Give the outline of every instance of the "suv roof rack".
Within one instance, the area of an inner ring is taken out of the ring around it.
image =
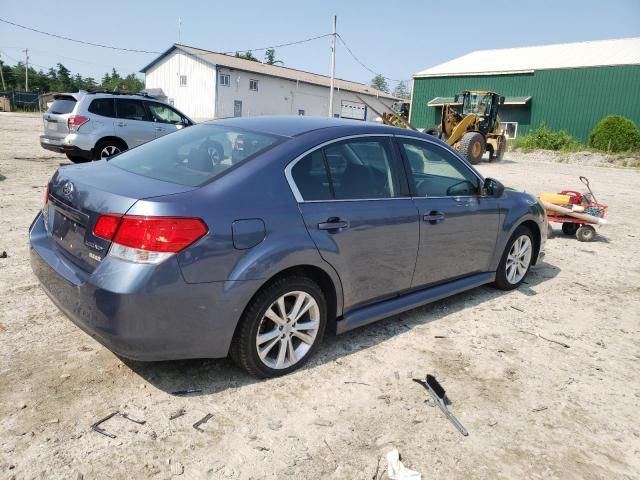
[[[148,98],[157,98],[151,95],[146,92],[132,92],[134,93],[128,92],[117,91],[95,90],[79,90],[79,93],[92,94],[102,94],[119,95],[140,96]]]

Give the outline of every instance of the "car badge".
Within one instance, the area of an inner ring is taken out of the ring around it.
[[[62,190],[63,195],[64,195],[70,199],[72,195],[74,190],[74,184],[70,182],[66,182],[63,187]]]

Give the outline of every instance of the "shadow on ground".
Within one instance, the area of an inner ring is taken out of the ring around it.
[[[482,286],[380,321],[339,336],[327,336],[316,353],[302,369],[310,369],[371,347],[419,326],[438,321],[448,316],[498,298],[509,293],[487,286]],[[261,381],[250,376],[242,371],[229,359],[205,359],[159,362],[140,362],[122,358],[121,360],[134,372],[160,390],[177,396],[184,395],[195,396],[213,394],[231,388],[238,388]],[[560,268],[542,261],[527,277],[524,283],[519,287],[519,291],[528,296],[536,295],[534,287],[558,275]]]

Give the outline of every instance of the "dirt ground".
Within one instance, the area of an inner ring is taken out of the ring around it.
[[[0,478],[221,478],[238,479],[289,478],[371,479],[386,468],[385,453],[398,447],[406,466],[421,472],[424,478],[640,479],[640,233],[635,205],[640,189],[640,170],[548,162],[549,155],[508,154],[502,164],[480,164],[481,173],[533,193],[582,188],[577,176],[588,176],[599,199],[610,206],[610,225],[603,227],[596,241],[585,244],[556,232],[547,242],[547,256],[520,289],[509,293],[482,287],[335,338],[327,338],[318,353],[303,370],[283,378],[259,382],[242,373],[229,360],[205,360],[146,364],[121,360],[79,330],[56,309],[32,275],[28,259],[27,230],[41,204],[45,182],[66,158],[39,148],[40,121],[35,115],[0,114],[0,253],[5,250],[8,258],[0,258]],[[452,410],[471,433],[463,438],[430,401],[426,391],[410,379],[433,372],[447,390]],[[91,431],[90,424],[117,410],[147,423],[140,425],[117,415],[103,425],[116,439]],[[209,413],[212,417],[196,431],[192,425]],[[171,393],[186,388],[200,391],[182,396]],[[171,419],[182,408],[185,414]]]

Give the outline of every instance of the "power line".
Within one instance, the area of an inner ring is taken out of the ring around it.
[[[278,48],[283,47],[300,44],[331,36],[334,34],[329,33],[297,41],[275,45],[265,47],[248,49],[244,50],[236,50],[228,52],[223,53],[227,55],[230,55],[236,52],[240,53],[241,52],[245,53],[251,51],[251,52],[258,51],[264,51],[273,48]]]
[[[337,36],[347,51],[357,63],[361,65],[365,69],[375,75],[381,75],[384,79],[396,82],[400,82],[405,80],[394,79],[384,76],[374,70],[370,68],[361,61],[357,57],[346,43],[340,34],[338,32]]]
[[[15,23],[2,18],[0,18],[0,22],[2,22],[23,29],[52,37],[69,41],[81,44],[104,48],[114,50],[138,53],[145,53],[158,54],[162,52],[156,51],[142,50],[125,48],[117,47],[95,43],[74,39],[67,37],[43,31]]]

